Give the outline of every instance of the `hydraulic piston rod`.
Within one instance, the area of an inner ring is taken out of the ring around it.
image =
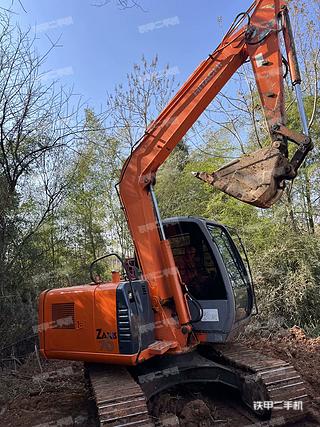
[[[288,9],[285,7],[283,10],[283,31],[286,50],[288,59],[289,69],[292,85],[294,87],[296,96],[299,113],[303,131],[303,132],[307,137],[309,134],[308,123],[303,101],[301,89],[301,81],[302,81],[297,57],[296,50],[290,18],[288,13]]]

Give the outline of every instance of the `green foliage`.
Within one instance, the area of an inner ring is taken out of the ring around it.
[[[56,248],[60,258],[58,262],[62,271],[69,279],[70,283],[81,283],[89,281],[88,267],[93,260],[103,255],[112,248],[113,238],[106,232],[115,226],[119,209],[115,193],[114,185],[119,177],[119,166],[116,157],[119,146],[118,141],[107,136],[100,121],[91,110],[86,110],[85,131],[79,145],[80,151],[74,167],[70,172],[70,185],[65,199],[62,205],[60,217],[56,220],[61,223],[60,240],[62,244]],[[103,274],[104,278],[110,277],[109,266],[106,262],[98,266],[97,273]],[[49,226],[51,231],[54,223]]]
[[[213,190],[209,186],[205,186],[191,174],[192,172],[205,167],[210,168],[210,159],[206,162],[192,162],[188,161],[188,154],[185,148],[183,151],[180,147],[184,147],[183,143],[180,143],[157,175],[157,181],[156,190],[159,204],[163,217],[191,215],[204,216],[207,208],[207,203]]]
[[[288,326],[299,325],[313,325],[319,321],[320,311],[320,242],[318,238],[307,235],[298,235],[284,226],[281,231],[269,241],[269,246],[254,259],[253,266],[260,311],[263,317],[278,316],[283,318]]]

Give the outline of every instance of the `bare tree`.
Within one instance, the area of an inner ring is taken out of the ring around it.
[[[120,84],[115,87],[114,94],[108,94],[107,103],[111,121],[114,127],[114,136],[119,140],[131,147],[143,134],[147,127],[157,116],[171,98],[175,90],[175,78],[179,71],[178,67],[170,67],[167,64],[163,69],[159,69],[159,62],[157,56],[148,62],[143,55],[140,64],[135,64],[132,71],[127,76],[127,80],[124,84]]]
[[[1,292],[4,293],[4,287],[7,282],[8,271],[17,260],[22,248],[40,227],[53,206],[57,203],[65,184],[61,183],[50,188],[38,178],[43,161],[58,150],[72,148],[74,138],[81,129],[78,117],[78,105],[71,109],[72,94],[65,92],[63,88],[56,90],[56,85],[47,81],[44,74],[40,70],[49,52],[40,58],[36,53],[29,32],[24,32],[18,27],[12,24],[9,14],[2,14],[0,18],[0,155],[0,172],[2,200],[0,212],[0,276]],[[36,186],[39,195],[44,194],[31,215],[26,208],[30,199],[29,190]],[[24,211],[28,214],[28,218],[24,218],[18,211],[20,206],[24,206]]]
[[[179,71],[177,67],[169,67],[168,65],[161,69],[159,63],[157,56],[149,62],[143,57],[140,63],[133,66],[133,70],[127,75],[127,81],[116,86],[113,94],[108,94],[107,100],[108,120],[111,135],[114,141],[119,141],[116,145],[116,151],[113,155],[116,157],[113,163],[113,178],[108,185],[109,189],[107,201],[117,238],[120,248],[124,250],[125,255],[132,247],[131,241],[123,214],[118,203],[118,199],[114,191],[114,186],[118,181],[120,173],[120,165],[129,154],[134,145],[143,135],[148,125],[155,119],[171,98],[176,88],[175,78]],[[114,145],[111,145],[108,150],[113,149]]]
[[[137,7],[143,10],[143,9],[139,2],[135,0],[116,0],[116,3],[119,8],[124,10],[125,9],[130,9],[132,8]],[[108,4],[112,3],[112,0],[96,0],[91,4],[94,6],[98,7],[102,7]]]

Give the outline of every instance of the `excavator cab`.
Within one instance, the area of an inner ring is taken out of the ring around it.
[[[171,245],[176,265],[179,271],[181,278],[187,289],[187,300],[192,319],[193,329],[201,342],[224,342],[230,339],[240,328],[246,324],[252,313],[254,302],[254,294],[250,272],[244,249],[241,244],[239,250],[226,227],[211,221],[199,218],[188,217],[170,218],[163,221],[164,232]]]

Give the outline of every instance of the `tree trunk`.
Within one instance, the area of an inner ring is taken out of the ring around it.
[[[293,208],[293,204],[290,190],[286,190],[285,194],[286,196],[286,207],[288,215],[290,219],[290,223],[292,227],[292,229],[296,232],[298,231],[295,217]]]
[[[306,169],[304,167],[303,172],[305,183],[305,190],[306,210],[306,215],[308,224],[308,228],[310,233],[313,234],[315,233],[314,219],[313,214],[313,209],[311,197],[311,183]]]

